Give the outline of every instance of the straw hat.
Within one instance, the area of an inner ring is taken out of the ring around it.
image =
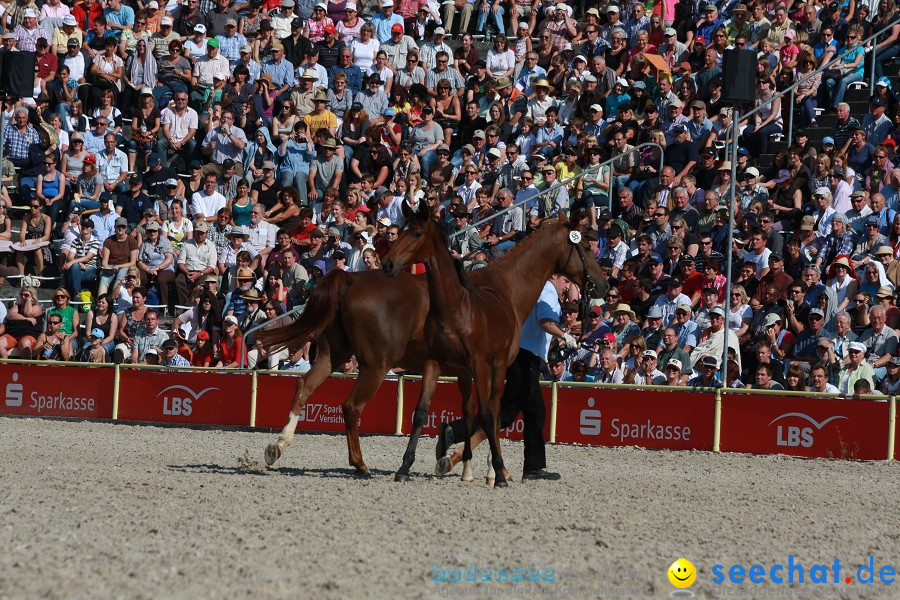
[[[613,311],[613,316],[617,316],[621,314],[627,314],[633,321],[636,316],[634,312],[631,308],[629,304],[618,304]]]
[[[548,80],[544,78],[540,78],[536,82],[532,84],[532,88],[544,87],[544,88],[548,89],[548,93],[552,93],[554,91],[554,87],[550,84]]]

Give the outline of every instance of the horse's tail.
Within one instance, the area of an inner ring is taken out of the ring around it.
[[[343,270],[335,269],[325,277],[311,293],[306,303],[305,308],[297,320],[276,328],[259,331],[253,335],[272,352],[287,348],[299,346],[315,339],[331,324],[342,303],[344,295],[351,282],[349,274]]]

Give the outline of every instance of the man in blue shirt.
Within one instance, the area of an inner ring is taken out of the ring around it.
[[[382,45],[391,39],[392,29],[394,24],[404,25],[404,20],[402,16],[393,12],[393,0],[382,0],[381,4],[382,10],[374,15],[372,19],[372,24],[375,28],[378,40]]]
[[[569,349],[576,349],[579,343],[572,335],[563,331],[558,324],[561,317],[560,295],[566,295],[571,283],[564,275],[554,274],[544,286],[536,305],[526,319],[520,334],[520,349],[515,361],[507,368],[506,383],[501,401],[500,429],[508,428],[521,411],[524,422],[524,457],[523,480],[559,480],[560,474],[546,471],[545,444],[543,434],[546,409],[539,385],[542,363],[548,355],[552,338],[557,338]],[[437,474],[445,474],[450,471],[451,463],[445,453],[455,441],[465,439],[465,423],[462,419],[441,425],[436,450],[438,459]]]
[[[112,30],[117,38],[120,36],[123,30],[132,28],[135,18],[134,10],[129,6],[122,4],[121,0],[110,0],[107,7],[104,11],[104,16],[106,19],[108,27]]]
[[[537,52],[533,51],[526,52],[525,63],[516,81],[516,85],[526,97],[531,98],[534,94],[532,84],[538,80],[546,78],[547,76],[546,70],[537,64],[538,58]]]
[[[352,63],[353,55],[352,49],[345,47],[340,50],[338,63],[329,69],[328,76],[330,87],[334,89],[333,84],[335,74],[341,72],[345,74],[347,78],[347,89],[351,91],[354,95],[363,90],[363,74],[361,69]]]
[[[262,67],[262,73],[267,73],[272,76],[272,80],[273,84],[280,94],[288,92],[295,82],[294,71],[294,67],[285,57],[283,45],[279,42],[272,43],[273,57],[265,62]]]

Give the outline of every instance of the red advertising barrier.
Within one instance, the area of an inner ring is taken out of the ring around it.
[[[806,457],[875,460],[887,458],[889,403],[863,400],[751,395],[728,393],[722,396],[721,451],[759,454],[782,454]]]
[[[0,405],[0,414],[25,415],[44,417],[74,417],[108,419],[112,416],[114,370],[100,367],[78,369],[50,366],[21,365],[11,364],[0,364],[0,387],[3,391],[4,400]]]
[[[346,431],[341,407],[356,382],[356,378],[328,378],[320,385],[305,406],[298,421],[297,429],[303,431]],[[282,428],[286,424],[293,401],[297,376],[259,375],[257,382],[257,400],[256,427]],[[359,431],[363,433],[395,434],[398,381],[394,380],[385,380],[365,407],[359,421]]]
[[[641,390],[623,390],[559,387],[555,438],[558,443],[575,443],[598,446],[636,446],[649,448],[713,450],[715,400],[715,394],[661,391],[652,393]]]
[[[438,425],[455,420],[462,417],[461,397],[457,383],[438,382],[430,405],[430,409],[421,434],[435,436],[438,432]],[[420,380],[404,380],[404,411],[405,417],[402,424],[403,435],[411,433],[413,416],[418,402],[422,386]],[[520,414],[509,428],[500,430],[501,437],[519,441],[523,440],[524,423]],[[550,388],[541,387],[546,409],[544,433],[545,439],[549,439],[550,412],[551,394]]]
[[[195,424],[248,426],[250,421],[251,395],[251,375],[201,372],[169,372],[128,369],[122,369],[120,373],[120,388],[118,418],[125,420]]]

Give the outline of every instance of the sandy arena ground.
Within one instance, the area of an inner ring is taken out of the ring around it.
[[[0,548],[0,598],[336,598],[535,597],[541,598],[666,597],[674,590],[665,573],[671,562],[683,555],[700,571],[692,590],[699,598],[733,596],[739,588],[720,589],[711,582],[713,565],[785,563],[789,553],[807,568],[839,558],[848,575],[874,554],[876,571],[885,564],[900,565],[900,466],[888,464],[561,446],[548,448],[549,462],[563,474],[561,482],[518,482],[522,447],[517,443],[504,444],[505,459],[517,481],[504,491],[458,482],[459,467],[452,478],[432,478],[433,440],[423,440],[410,484],[391,481],[407,439],[395,437],[363,437],[363,451],[375,475],[370,481],[350,478],[343,436],[300,434],[273,470],[261,468],[263,447],[276,439],[274,434],[0,418]],[[464,568],[474,563],[481,569],[556,568],[555,581],[538,588],[521,583],[434,583],[434,568]],[[752,593],[847,598],[900,597],[900,585],[864,584],[750,585]],[[482,476],[485,450],[477,451],[477,473]]]

